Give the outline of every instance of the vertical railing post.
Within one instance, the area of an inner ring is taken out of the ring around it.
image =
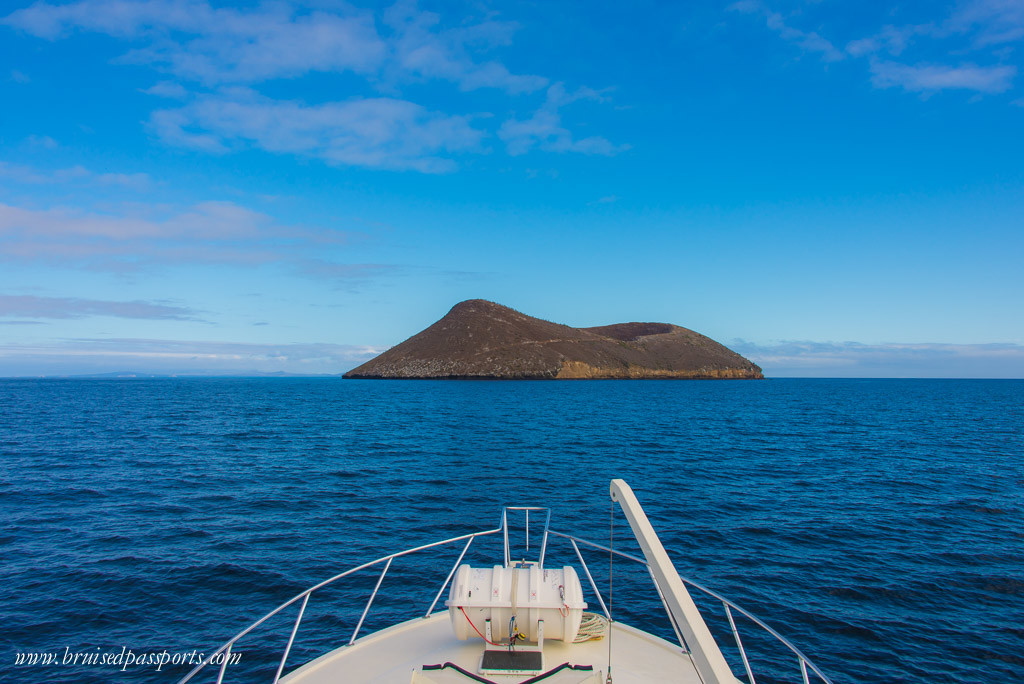
[[[749,684],[756,684],[750,665],[739,635],[728,603],[723,601],[723,605],[725,609],[731,629],[738,647],[744,665],[748,676],[748,680]]]
[[[358,622],[355,630],[349,642],[350,646],[356,639],[359,631],[377,593],[385,575],[394,557],[389,557],[378,579],[374,589]]]
[[[539,559],[539,568],[543,570],[548,539],[551,515],[551,509],[547,507],[542,540],[542,544]]]
[[[574,549],[588,579],[596,597],[607,619],[611,622],[611,616],[594,581],[587,565],[584,560],[574,539],[570,537],[570,541]]]
[[[507,508],[503,508],[502,519],[502,524],[504,540],[504,566],[508,567],[510,563],[509,534],[508,529]]]
[[[292,630],[284,652],[274,677],[273,684],[277,684],[281,675],[295,638],[298,629],[310,597],[311,593],[307,593],[304,598]]]
[[[809,684],[808,674],[807,671],[806,664],[805,660],[801,657],[799,657],[799,661],[802,675],[803,684]]]
[[[230,657],[231,649],[234,643],[229,642],[223,654],[223,659],[222,664],[220,668],[217,680],[217,684],[222,684],[227,664]]]
[[[433,601],[427,611],[424,617],[429,617],[445,588],[451,580],[454,574],[458,568],[470,545],[476,537],[471,536],[467,542],[444,582],[441,586]]]

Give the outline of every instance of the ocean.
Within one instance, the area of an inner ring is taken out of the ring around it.
[[[343,570],[396,550],[496,526],[502,505],[550,505],[553,529],[608,543],[610,478],[621,477],[632,486],[680,572],[756,614],[799,647],[836,682],[967,682],[1024,680],[1024,381],[770,379],[762,381],[344,381],[332,378],[296,379],[0,379],[0,680],[42,682],[176,682],[190,667],[123,664],[125,654],[211,652],[228,638],[296,593]],[[372,570],[313,595],[289,659],[289,669],[347,641],[378,576]],[[425,611],[460,550],[450,546],[430,555],[395,560],[361,634]],[[236,647],[243,659],[228,668],[226,681],[270,681],[296,613],[291,609]],[[668,637],[672,633],[639,568],[614,563],[614,617]],[[759,682],[800,681],[795,658],[742,619],[738,624]],[[742,673],[720,604],[698,601],[719,641]],[[501,546],[480,541],[466,558],[476,566],[501,563]],[[607,554],[584,552],[600,588],[608,584]],[[123,655],[115,665],[62,663],[75,654]],[[546,562],[578,564],[571,549],[552,540]],[[626,521],[618,511],[613,520],[616,548],[629,552]],[[17,663],[30,653],[57,655],[49,665]]]

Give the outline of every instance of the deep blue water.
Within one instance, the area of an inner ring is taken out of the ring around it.
[[[283,601],[321,579],[391,551],[496,525],[501,505],[538,504],[553,507],[553,527],[605,542],[609,533],[608,480],[617,476],[630,482],[682,574],[706,584],[760,616],[791,640],[838,682],[1024,681],[1024,381],[854,380],[501,382],[343,381],[332,379],[159,379],[155,380],[1,380],[0,393],[0,679],[14,681],[175,681],[187,668],[68,666],[15,667],[17,652],[207,651]],[[298,664],[348,639],[377,574],[366,574],[313,596],[289,663]],[[435,555],[396,560],[364,629],[374,629],[426,607],[459,550],[451,547]],[[637,571],[615,563],[616,618],[668,635],[659,604]],[[291,611],[236,648],[244,654],[233,681],[267,681],[272,674],[295,613]],[[740,622],[759,681],[797,681],[795,662]],[[475,564],[500,563],[500,547],[479,542],[467,558]],[[730,644],[719,607],[702,603],[721,643]],[[607,585],[607,557],[597,552],[587,555],[599,586]],[[552,542],[548,563],[574,562],[571,551]],[[625,550],[625,521],[617,514],[616,546]]]

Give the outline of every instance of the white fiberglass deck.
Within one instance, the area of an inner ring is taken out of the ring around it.
[[[281,680],[290,684],[335,684],[340,681],[358,684],[411,684],[413,673],[424,665],[439,665],[450,662],[476,675],[484,646],[480,639],[458,640],[453,634],[448,611],[443,611],[426,618],[417,618],[359,639],[352,645],[337,649],[299,668]],[[677,645],[623,624],[613,623],[611,639],[613,677],[615,684],[647,684],[651,682],[677,682],[681,684],[700,684],[700,679],[689,656]],[[608,636],[602,639],[573,644],[549,640],[544,643],[544,672],[564,664],[593,666],[592,671],[566,669],[544,680],[545,684],[576,684],[593,681],[604,683],[608,668]],[[452,669],[421,672],[431,681],[472,684],[474,680]],[[485,674],[480,676],[501,684],[517,684],[536,675],[505,675]]]

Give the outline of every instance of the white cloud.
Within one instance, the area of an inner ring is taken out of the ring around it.
[[[333,164],[437,173],[456,169],[452,152],[485,151],[480,144],[484,134],[469,123],[472,115],[430,110],[398,95],[399,86],[430,81],[447,81],[463,91],[491,88],[513,95],[537,91],[548,85],[547,77],[515,73],[491,53],[510,44],[518,26],[489,12],[483,20],[463,17],[456,26],[406,0],[380,12],[364,11],[342,3],[307,3],[265,2],[241,8],[216,7],[207,0],[80,0],[59,4],[41,1],[0,19],[2,23],[42,38],[56,40],[77,31],[99,32],[130,43],[133,48],[117,60],[122,63],[147,64],[176,78],[158,82],[142,92],[185,102],[181,108],[152,111],[148,125],[165,142],[219,155],[241,147],[319,158]],[[507,122],[504,132],[512,150],[538,149],[608,155],[623,150],[599,135],[576,139],[562,123],[556,109],[565,103],[548,102],[531,121]],[[254,88],[272,79],[297,78],[316,72],[354,75],[363,81],[348,93],[385,92],[392,97],[350,97],[340,101],[305,103],[271,99]]]
[[[40,37],[53,40],[67,34],[75,27],[122,37],[132,37],[157,24],[182,30],[197,26],[209,21],[209,6],[204,2],[190,2],[186,0],[84,0],[65,4],[54,4],[39,2],[14,12],[4,19],[4,23]]]
[[[1024,36],[1024,3],[1019,0],[969,0],[961,3],[947,18],[916,24],[886,25],[872,35],[849,41],[846,45],[846,54],[856,57],[868,58],[872,84],[879,88],[900,87],[909,92],[930,93],[953,89],[969,90],[978,93],[996,94],[1009,91],[1018,68],[1006,62],[1011,52],[1007,49],[989,50],[988,58],[997,63],[985,67],[964,60],[963,55],[1018,40]],[[768,10],[759,0],[743,0],[732,5],[730,9],[750,14],[757,13],[765,16],[768,26],[782,37],[807,49],[820,52],[827,61],[840,60],[843,55],[826,38],[790,26],[779,13]],[[880,59],[882,52],[894,57],[913,51],[929,53],[928,59],[919,59],[913,64]]]
[[[846,51],[853,56],[858,57],[873,54],[883,49],[879,40],[874,37],[869,37],[855,40],[848,43],[846,47]]]
[[[865,344],[854,342],[830,342],[786,341],[773,344],[756,344],[738,340],[729,347],[760,365],[768,376],[813,377],[909,377],[932,378],[938,377],[961,378],[1024,378],[1024,346],[1016,344],[949,344],[927,343],[903,344]]]
[[[471,56],[469,48],[474,45],[489,47],[508,43],[517,26],[511,22],[488,21],[452,29],[440,29],[440,15],[418,10],[413,2],[399,2],[384,14],[385,21],[396,31],[393,46],[395,68],[400,79],[402,73],[425,79],[434,78],[452,81],[465,91],[488,87],[498,88],[513,93],[533,92],[547,85],[548,79],[540,76],[512,74],[502,63],[493,60],[477,63]]]
[[[161,81],[148,88],[141,91],[145,93],[159,97],[171,99],[186,99],[188,96],[188,91],[179,83],[171,81]]]
[[[37,252],[42,254],[62,247],[60,241],[77,238],[90,239],[90,246],[96,246],[95,240],[128,240],[133,239],[167,237],[160,222],[138,217],[97,214],[66,209],[35,210],[0,204],[0,235],[7,239],[0,246],[0,255],[17,253],[19,257]]]
[[[1019,0],[972,0],[974,1],[962,3],[947,23],[950,30],[973,34],[974,44],[980,47],[1008,43],[1024,38],[1024,3]]]
[[[548,88],[545,101],[528,119],[510,119],[504,122],[498,132],[498,137],[506,143],[508,154],[515,156],[522,155],[535,148],[553,152],[574,152],[610,156],[629,149],[629,145],[616,145],[604,138],[597,136],[575,139],[570,131],[563,126],[559,109],[578,100],[590,100],[601,101],[604,97],[598,92],[589,88],[580,88],[571,92],[567,91],[562,83],[557,83]]]
[[[60,5],[39,2],[9,15],[3,22],[34,35],[53,40],[66,35],[74,29],[103,33],[119,38],[144,42],[147,46],[126,55],[127,60],[160,65],[180,76],[208,83],[247,82],[297,75],[311,71],[352,71],[369,74],[379,68],[388,50],[376,32],[372,16],[366,13],[333,14],[319,11],[301,13],[284,3],[264,3],[252,9],[214,8],[204,0],[83,0]]]
[[[214,24],[197,28],[198,38],[180,43],[162,41],[124,55],[124,62],[153,63],[164,67],[178,76],[208,84],[257,82],[275,78],[289,78],[312,72],[351,72],[371,75],[380,69],[387,55],[387,47],[377,34],[371,15],[340,16],[317,12],[296,17],[281,5],[265,5],[259,11],[247,14],[232,10],[212,10]]]
[[[478,149],[484,133],[471,126],[468,118],[433,112],[411,102],[390,98],[357,99],[309,106],[298,102],[272,100],[249,91],[235,90],[227,93],[202,97],[181,109],[156,111],[151,120],[152,129],[167,142],[214,152],[223,152],[242,146],[254,146],[270,152],[296,154],[319,158],[334,164],[398,170],[409,169],[434,173],[454,170],[455,164],[448,154]]]
[[[94,176],[96,182],[103,185],[115,185],[140,191],[148,189],[151,185],[151,180],[148,174],[142,173],[134,173],[130,174],[120,173],[101,173]]]
[[[10,72],[10,80],[11,80],[17,83],[27,83],[31,82],[31,78],[27,75],[19,70],[13,69]]]
[[[898,27],[891,25],[884,26],[878,34],[865,38],[854,40],[847,44],[846,51],[853,56],[858,57],[867,56],[884,51],[893,56],[897,56],[903,53],[911,44],[916,37],[923,36],[935,35],[936,29],[933,24],[922,24]]]
[[[43,171],[30,167],[0,161],[0,178],[20,183],[37,184],[58,184],[79,183],[118,186],[137,191],[148,190],[152,185],[152,179],[146,173],[97,173],[79,165],[52,171]]]
[[[257,265],[279,264],[299,274],[338,281],[368,278],[383,271],[378,267],[359,270],[357,265],[347,265],[351,271],[317,272],[308,269],[305,262],[315,257],[331,264],[336,250],[350,240],[351,234],[336,230],[322,230],[278,224],[272,217],[229,202],[203,202],[187,208],[170,209],[140,205],[118,212],[100,212],[66,208],[30,209],[0,204],[0,260],[7,261],[54,263],[112,271],[132,271],[143,266],[180,263],[237,264]]]
[[[288,373],[297,374],[340,374],[372,358],[385,350],[378,347],[321,343],[301,344],[258,344],[234,342],[112,338],[108,339],[72,339],[42,344],[24,345],[0,343],[0,376],[70,375],[100,373],[231,375]]]
[[[41,136],[32,134],[26,138],[26,143],[29,147],[34,148],[48,150],[54,150],[60,147],[59,143],[51,137],[45,135]]]
[[[344,259],[343,249],[352,242],[367,238],[365,232],[281,224],[269,215],[232,202],[210,201],[184,206],[132,202],[99,210],[79,207],[51,206],[43,208],[0,203],[0,262],[43,263],[122,273],[181,263],[274,266],[299,276],[313,278],[347,287],[400,270],[395,265],[350,263]],[[59,184],[65,187],[107,185],[143,190],[152,184],[147,174],[95,173],[80,166],[48,171],[0,162],[0,178],[24,184]]]
[[[787,25],[779,13],[769,12],[766,17],[768,27],[777,32],[783,39],[793,43],[809,52],[819,53],[823,61],[829,62],[842,60],[845,56],[832,43],[815,32],[806,32]]]
[[[900,54],[921,38],[938,41],[948,40],[958,37],[966,37],[969,42],[968,48],[958,44],[954,49],[958,53],[998,46],[1024,38],[1024,3],[1019,0],[969,0],[959,3],[950,16],[943,20],[897,26],[887,24],[877,34],[849,42],[846,49],[851,55],[862,56],[885,51],[895,56]]]
[[[466,91],[489,86],[513,93],[534,91],[547,85],[547,79],[539,76],[514,74],[496,60],[478,61],[472,53],[507,44],[517,25],[492,19],[476,23],[465,21],[456,28],[443,28],[439,15],[418,9],[414,2],[400,2],[383,13],[383,22],[392,29],[388,36],[380,36],[372,13],[352,8],[304,11],[285,3],[265,3],[249,9],[215,8],[204,0],[82,0],[60,5],[39,2],[9,15],[4,22],[31,34],[53,40],[64,36],[74,29],[93,31],[145,44],[124,56],[122,61],[157,65],[180,77],[208,84],[245,83],[298,76],[310,72],[350,72],[370,77],[424,78],[450,80]]]
[[[392,273],[398,270],[397,266],[386,264],[349,264],[332,262],[316,258],[297,261],[295,267],[301,273],[321,278],[342,282],[363,280],[385,274]]]
[[[878,88],[900,87],[911,92],[932,92],[950,89],[963,89],[986,93],[1001,93],[1010,89],[1017,70],[1015,66],[1009,65],[982,67],[971,65],[951,66],[932,64],[907,65],[894,62],[877,61],[871,64],[872,82]]]
[[[200,150],[214,154],[222,154],[228,152],[228,148],[222,142],[218,135],[200,130],[196,130],[197,124],[201,123],[203,117],[196,116],[198,110],[202,108],[202,103],[193,103],[182,109],[154,111],[150,116],[148,124],[150,129],[165,142],[172,145]]]
[[[818,53],[823,61],[830,62],[843,60],[845,55],[829,41],[816,32],[807,32],[796,28],[788,24],[780,13],[769,10],[761,3],[754,0],[742,0],[731,5],[728,9],[749,14],[761,14],[764,18],[769,29],[773,30],[785,40],[794,44],[808,52]]]
[[[48,174],[41,173],[30,167],[0,161],[0,179],[6,179],[22,183],[40,184],[43,183],[53,182],[53,177]]]
[[[103,316],[136,319],[171,320],[197,320],[195,311],[187,308],[161,303],[142,301],[117,301],[97,300],[68,297],[47,297],[31,295],[0,295],[0,317],[9,317],[55,319],[80,318],[90,316]]]

